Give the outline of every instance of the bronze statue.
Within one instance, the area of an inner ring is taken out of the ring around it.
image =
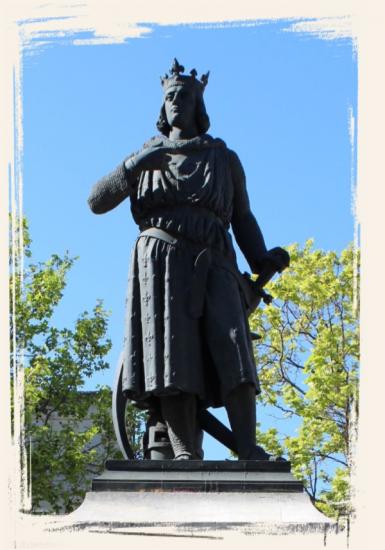
[[[110,174],[99,181],[92,190],[88,201],[92,211],[99,214],[110,210],[130,196],[132,214],[140,230],[132,256],[130,269],[121,385],[126,397],[141,407],[157,413],[165,423],[175,459],[201,459],[198,418],[209,407],[226,407],[239,459],[265,459],[271,457],[255,443],[256,424],[255,397],[260,391],[255,365],[247,316],[250,304],[248,281],[239,273],[230,233],[230,228],[253,273],[258,274],[279,271],[288,265],[288,253],[279,247],[268,251],[259,227],[250,209],[243,168],[237,155],[222,140],[208,136],[209,120],[202,97],[210,73],[198,79],[195,69],[186,75],[182,66],[175,60],[170,74],[161,79],[164,92],[164,100],[157,126],[161,134],[147,141],[140,151],[131,155]]]

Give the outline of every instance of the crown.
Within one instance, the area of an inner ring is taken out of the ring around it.
[[[164,77],[161,77],[161,82],[164,92],[170,87],[177,84],[189,87],[189,88],[198,89],[202,94],[208,82],[209,71],[201,76],[200,80],[196,78],[198,72],[194,69],[191,70],[189,75],[180,74],[185,70],[183,66],[179,64],[179,63],[175,57],[173,64],[170,70],[171,76],[166,73]]]

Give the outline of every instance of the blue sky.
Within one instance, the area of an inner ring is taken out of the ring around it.
[[[66,249],[79,258],[69,275],[64,298],[55,315],[55,323],[64,326],[71,325],[83,310],[91,310],[97,298],[102,298],[106,309],[111,311],[109,335],[113,342],[110,371],[90,381],[87,390],[99,383],[111,384],[123,337],[124,304],[130,252],[138,231],[131,218],[128,200],[106,215],[96,217],[88,208],[86,201],[92,184],[158,132],[155,127],[162,99],[160,77],[169,69],[175,55],[188,71],[195,66],[199,75],[210,69],[210,79],[204,96],[211,122],[210,135],[221,138],[238,153],[245,170],[252,209],[261,227],[268,247],[304,242],[312,236],[318,248],[341,251],[353,238],[354,225],[351,186],[355,171],[349,135],[349,110],[356,114],[357,90],[357,66],[352,42],[346,39],[329,40],[287,31],[288,21],[266,22],[252,26],[230,25],[203,28],[197,25],[152,26],[152,33],[116,45],[74,46],[70,39],[52,41],[46,48],[24,56],[23,80],[24,182],[24,212],[29,221],[35,259],[44,260],[52,253],[62,254]],[[208,437],[205,448],[207,458],[225,458],[229,453]],[[275,421],[265,413],[258,415],[264,429],[272,425]],[[242,270],[249,269],[239,253],[239,265]]]

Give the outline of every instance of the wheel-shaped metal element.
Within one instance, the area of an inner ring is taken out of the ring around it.
[[[114,381],[112,397],[112,416],[113,424],[118,445],[125,459],[130,460],[136,458],[130,444],[127,434],[126,429],[125,417],[127,404],[127,399],[124,395],[122,389],[123,363],[123,351],[119,357]]]

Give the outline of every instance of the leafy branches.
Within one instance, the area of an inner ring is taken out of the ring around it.
[[[250,319],[251,328],[263,336],[256,346],[255,351],[261,384],[264,390],[261,398],[264,405],[272,406],[286,417],[295,418],[297,423],[297,436],[286,436],[273,429],[263,433],[258,429],[258,440],[272,452],[286,452],[291,460],[294,475],[303,480],[307,491],[313,502],[326,513],[333,516],[349,511],[349,473],[352,463],[351,448],[352,426],[356,420],[356,406],[358,399],[358,370],[359,350],[358,317],[353,305],[354,279],[353,266],[358,264],[355,257],[358,253],[350,246],[339,255],[334,252],[325,252],[313,249],[313,243],[310,239],[302,249],[297,245],[290,246],[291,266],[283,275],[269,285],[269,290],[276,299],[270,307],[256,310]]]
[[[27,224],[25,220],[22,228],[23,234],[12,240],[24,243],[24,256],[27,261],[25,269],[15,253],[11,266],[11,297],[15,307],[11,308],[11,353],[24,358],[24,440],[31,459],[32,511],[69,512],[80,503],[89,486],[91,477],[101,471],[107,458],[117,458],[121,455],[117,449],[111,417],[111,390],[107,387],[101,387],[95,392],[82,392],[86,380],[98,372],[110,368],[105,358],[111,347],[111,341],[106,337],[108,326],[108,314],[104,309],[101,301],[97,301],[91,312],[84,311],[78,318],[72,328],[59,328],[52,323],[52,316],[64,294],[67,274],[76,260],[67,253],[63,256],[53,255],[45,262],[33,262]],[[141,427],[141,415],[130,408],[130,430],[136,435],[137,451]]]

